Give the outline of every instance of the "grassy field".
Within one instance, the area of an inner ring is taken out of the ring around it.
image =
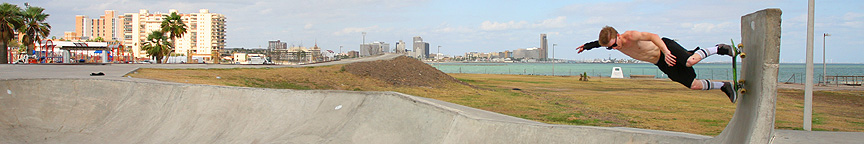
[[[468,86],[457,83],[444,83],[429,87],[417,87],[395,86],[382,81],[345,72],[341,65],[332,66],[301,68],[233,69],[184,70],[142,69],[130,76],[134,77],[176,82],[215,85],[288,89],[325,89],[367,91],[394,91],[422,97],[427,97],[546,123],[616,127],[629,127],[683,132],[714,136],[721,132],[733,115],[735,107],[722,92],[716,90],[710,91],[700,91],[690,90],[674,82],[667,80],[641,79],[622,79],[594,78],[589,81],[578,81],[578,77],[476,74],[449,74],[474,86]],[[814,130],[864,132],[864,91],[819,91],[814,94],[814,115],[813,126]],[[801,129],[803,102],[803,91],[782,89],[778,91],[776,127],[780,129]]]

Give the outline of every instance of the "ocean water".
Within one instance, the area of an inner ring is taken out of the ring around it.
[[[653,64],[643,63],[620,64],[616,63],[509,63],[428,63],[432,66],[446,73],[466,73],[489,74],[506,74],[529,75],[547,75],[574,76],[582,73],[586,73],[591,76],[610,77],[613,67],[621,67],[625,77],[632,75],[653,75],[658,78],[669,78]],[[814,83],[820,83],[823,75],[832,76],[864,76],[864,64],[827,64],[827,73],[823,74],[822,64],[814,64]],[[701,63],[693,66],[697,74],[697,79],[732,80],[732,68],[731,63]],[[801,63],[781,63],[779,69],[778,82],[804,83],[805,71],[805,64]]]

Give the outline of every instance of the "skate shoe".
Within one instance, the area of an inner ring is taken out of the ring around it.
[[[737,100],[737,93],[733,87],[733,84],[729,82],[723,82],[724,84],[721,88],[721,89],[729,98],[732,103],[735,103]]]
[[[730,45],[722,44],[717,44],[717,54],[733,56],[737,55],[736,54],[732,47]]]

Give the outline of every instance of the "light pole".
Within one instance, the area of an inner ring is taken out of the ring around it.
[[[555,46],[557,46],[557,44],[553,44],[553,48],[552,46],[553,51],[552,54],[553,52],[552,61],[552,76],[555,76],[555,70],[554,72],[555,68],[554,70],[555,62]]]
[[[365,37],[367,33],[366,32],[362,32],[363,40],[361,44],[361,48],[359,50],[361,53],[362,53],[362,52],[364,48],[363,46],[365,45]],[[362,56],[357,56],[360,57]],[[359,54],[361,55],[363,54],[361,54]]]
[[[822,78],[823,85],[827,85],[827,81],[826,64],[826,49],[825,45],[826,41],[825,41],[827,36],[831,36],[831,35],[827,33],[823,33],[823,80]]]
[[[440,56],[441,58],[440,54],[441,56],[440,49],[442,46],[439,45],[437,50],[436,59],[436,60],[440,60]]]
[[[813,80],[813,76],[814,72],[813,68],[813,50],[814,28],[814,18],[815,0],[809,0],[808,3],[807,36],[806,46],[806,50],[805,81],[805,85],[804,108],[803,129],[807,131],[811,131],[812,121],[812,114]]]

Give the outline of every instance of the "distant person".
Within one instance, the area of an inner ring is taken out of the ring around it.
[[[668,38],[661,38],[656,34],[647,32],[629,31],[619,34],[613,27],[605,26],[600,32],[598,41],[589,42],[577,48],[578,53],[595,48],[603,46],[610,50],[615,49],[637,60],[653,63],[672,80],[681,84],[693,90],[700,90],[721,89],[729,98],[732,103],[736,103],[737,95],[730,82],[713,82],[707,79],[703,80],[696,79],[696,74],[692,66],[696,64],[703,59],[714,54],[729,55],[734,56],[731,46],[724,44],[718,44],[714,47],[702,49],[698,48],[692,51],[688,51],[681,46],[675,41]]]

